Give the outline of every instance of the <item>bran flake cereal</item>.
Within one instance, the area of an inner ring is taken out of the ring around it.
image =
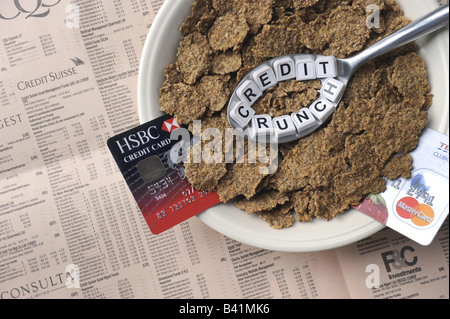
[[[240,52],[236,51],[227,51],[213,56],[212,60],[211,73],[221,75],[226,75],[231,73],[236,72],[241,68],[242,64],[242,56]]]
[[[189,130],[195,134],[201,133],[203,136],[201,150],[207,150],[207,145],[210,143],[220,149],[220,152],[218,152],[221,157],[217,162],[207,163],[195,160],[194,146],[191,146],[189,155],[191,160],[185,163],[185,174],[192,186],[200,190],[211,191],[216,188],[220,179],[227,173],[227,165],[224,160],[226,152],[232,151],[232,146],[229,141],[226,140],[226,130],[230,128],[225,113],[218,113],[201,121],[201,132],[195,132],[192,121],[189,125]],[[209,138],[204,137],[209,129],[216,129],[220,134],[221,140],[215,140],[213,136]],[[210,153],[211,158],[215,158],[212,149]]]
[[[220,111],[224,108],[227,103],[229,99],[230,91],[228,85],[229,76],[220,76],[215,75],[211,76],[205,76],[200,80],[199,87],[199,93],[203,96],[207,97],[208,103],[207,107],[213,112]]]
[[[201,163],[189,163],[185,165],[185,172],[186,176],[192,185],[195,185],[195,189],[200,189],[206,191],[211,191],[215,190],[217,186],[220,179],[226,174],[227,170],[225,163],[207,163],[209,164]]]
[[[410,177],[413,166],[413,160],[411,154],[401,155],[394,157],[391,161],[387,163],[383,170],[382,174],[388,178],[388,179],[393,180],[397,179],[401,177],[407,179]]]
[[[327,23],[327,31],[325,31],[329,42],[329,48],[327,51],[327,55],[333,55],[340,58],[347,56],[352,53],[360,51],[364,46],[370,36],[370,30],[366,25],[366,17],[353,7],[347,6],[340,6],[330,14]]]
[[[285,193],[281,193],[275,190],[270,190],[259,193],[250,199],[241,198],[236,200],[237,201],[233,204],[237,207],[247,212],[247,214],[251,214],[264,211],[269,211],[275,208],[279,205],[285,204],[290,199],[289,195]]]
[[[250,33],[255,34],[259,31],[262,26],[270,22],[272,18],[272,12],[273,4],[274,0],[233,0],[233,9],[234,13],[238,15],[242,15],[246,20],[248,24],[250,29]]]
[[[258,162],[240,161],[236,150],[233,163],[185,163],[187,179],[199,190],[216,189],[222,202],[230,202],[249,214],[255,214],[275,229],[290,227],[296,222],[309,222],[315,219],[332,220],[360,202],[368,194],[385,192],[385,178],[409,177],[414,164],[409,153],[417,147],[419,137],[426,124],[432,99],[425,64],[412,43],[361,66],[348,84],[346,92],[331,120],[321,129],[298,141],[279,145],[278,170],[273,174],[261,174],[260,169],[266,165]],[[227,101],[242,78],[257,66],[269,59],[292,53],[311,53],[346,58],[363,50],[410,22],[394,0],[194,0],[191,13],[180,28],[183,38],[179,46],[177,60],[165,70],[166,81],[161,89],[160,108],[193,130],[192,121],[202,120],[202,132],[214,128],[223,133],[230,128],[226,115]],[[321,85],[319,81],[298,82],[294,80],[280,83],[266,91],[253,106],[257,114],[269,114],[274,117],[289,114],[307,106],[316,99]],[[367,22],[371,12],[366,10],[371,3],[377,5],[380,13],[378,26],[369,27]],[[226,152],[234,152],[232,145],[222,138],[218,145]],[[246,142],[244,154],[251,153]],[[202,142],[202,146],[208,145],[212,138]]]
[[[236,163],[232,164],[228,164],[227,172],[219,182],[217,186],[217,190],[219,197],[222,202],[226,203],[235,198],[242,195],[249,199],[256,195],[259,184],[263,181],[264,175],[260,174],[259,167],[258,165],[249,163]]]
[[[210,0],[197,0],[192,3],[192,14],[185,19],[184,23],[180,26],[180,30],[184,36],[196,31],[205,34],[211,26],[215,20],[217,16],[215,11]]]
[[[211,58],[210,53],[211,49],[205,36],[197,32],[194,32],[184,37],[178,51],[176,64],[177,70],[183,74],[185,83],[190,85],[194,84],[199,77],[206,74],[209,70],[211,63]]]
[[[277,207],[269,211],[265,211],[258,213],[259,217],[268,223],[271,228],[277,229],[290,228],[295,222],[295,217],[290,213],[293,207],[292,203],[289,202],[285,204],[277,206]]]
[[[319,0],[293,0],[293,4],[294,8],[298,10],[301,9],[310,7],[319,2]]]
[[[202,117],[206,111],[208,103],[205,98],[198,93],[197,88],[183,83],[179,83],[175,84],[165,83],[161,90],[160,106],[162,111],[169,114],[176,114],[177,121],[182,124],[187,124]]]
[[[214,51],[225,51],[229,49],[237,50],[240,46],[246,37],[249,31],[249,27],[245,18],[241,15],[237,15],[229,13],[224,16],[220,17],[215,21],[208,34],[209,43]]]

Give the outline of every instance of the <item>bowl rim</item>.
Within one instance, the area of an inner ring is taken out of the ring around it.
[[[386,228],[386,226],[370,218],[356,230],[352,229],[352,235],[348,236],[345,232],[341,232],[337,238],[336,235],[324,236],[320,242],[310,243],[301,239],[289,241],[285,240],[275,243],[267,238],[254,236],[252,232],[242,232],[242,225],[237,226],[225,218],[214,213],[217,209],[217,205],[196,216],[202,221],[202,222],[218,232],[237,241],[256,247],[277,251],[294,252],[309,252],[327,250],[345,246],[366,238]],[[179,0],[165,0],[154,20],[145,42],[140,64],[138,78],[138,104],[139,120],[143,123],[155,117],[150,117],[146,107],[150,108],[147,103],[152,94],[159,94],[159,91],[150,91],[148,87],[155,87],[155,81],[158,81],[157,88],[165,78],[163,72],[167,65],[155,65],[155,57],[158,53],[157,44],[165,41],[164,35],[161,29],[167,30],[171,23],[171,19],[166,19],[167,16],[173,17],[178,9]],[[443,66],[448,75],[448,26],[446,32],[445,40],[440,44],[440,49],[445,51],[447,56],[446,64]],[[448,107],[444,107],[444,111],[447,121],[440,123],[439,131],[448,135]],[[420,4],[431,10],[435,8],[438,4],[433,0],[424,1]],[[155,80],[147,70],[152,69],[160,69],[161,76]],[[444,105],[448,106],[448,77],[444,77],[447,90]],[[235,207],[231,204],[219,204],[224,210]],[[352,208],[346,215],[361,214]],[[192,1],[183,0],[185,7],[189,2],[189,11]],[[154,115],[164,113],[160,111],[153,110]],[[175,61],[175,52],[172,52],[171,60]],[[190,11],[184,15],[185,18],[189,15]],[[182,34],[177,29],[180,39]],[[318,223],[324,221],[315,221],[312,223]]]

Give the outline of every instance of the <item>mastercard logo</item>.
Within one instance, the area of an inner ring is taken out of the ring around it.
[[[420,204],[415,198],[411,197],[405,197],[398,202],[396,206],[396,211],[399,216],[404,219],[409,219],[413,223],[418,226],[423,227],[430,225],[434,220],[435,216],[433,209],[428,205],[424,204]]]

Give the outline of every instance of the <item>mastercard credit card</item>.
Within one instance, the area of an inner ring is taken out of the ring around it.
[[[171,133],[179,129],[187,129],[180,126],[174,118],[167,114],[159,118],[132,129],[109,139],[107,144],[136,202],[152,233],[156,235],[161,233],[220,203],[219,197],[216,192],[205,192],[194,189],[185,177],[184,164],[178,160],[174,160],[180,141],[171,139]]]
[[[400,178],[396,180],[387,180],[386,191],[381,194],[373,194],[368,196],[356,209],[373,218],[381,223],[424,246],[430,245],[448,216],[449,212],[449,137],[428,128],[427,127],[420,138],[418,147],[410,153],[413,159],[413,169],[409,178]]]

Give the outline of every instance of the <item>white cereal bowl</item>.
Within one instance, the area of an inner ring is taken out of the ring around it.
[[[231,204],[222,204],[209,209],[197,216],[205,224],[224,235],[233,239],[252,246],[275,251],[294,252],[308,252],[332,249],[351,244],[368,237],[382,230],[385,226],[365,215],[355,210],[351,210],[330,222],[316,220],[310,223],[297,223],[289,229],[279,230],[272,229],[263,221],[255,215],[248,215]],[[159,91],[165,79],[164,72],[167,65],[176,61],[176,54],[178,45],[181,39],[181,33],[177,30],[186,17],[190,15],[192,0],[165,0],[149,32],[142,55],[138,80],[138,109],[141,123],[152,120],[162,115],[159,105]],[[433,105],[430,110],[428,127],[448,135],[449,129],[449,77],[448,28],[436,34],[424,38],[417,42],[420,48],[420,52],[426,63],[434,96]],[[437,8],[437,2],[433,0],[397,0],[407,17],[414,20]]]

